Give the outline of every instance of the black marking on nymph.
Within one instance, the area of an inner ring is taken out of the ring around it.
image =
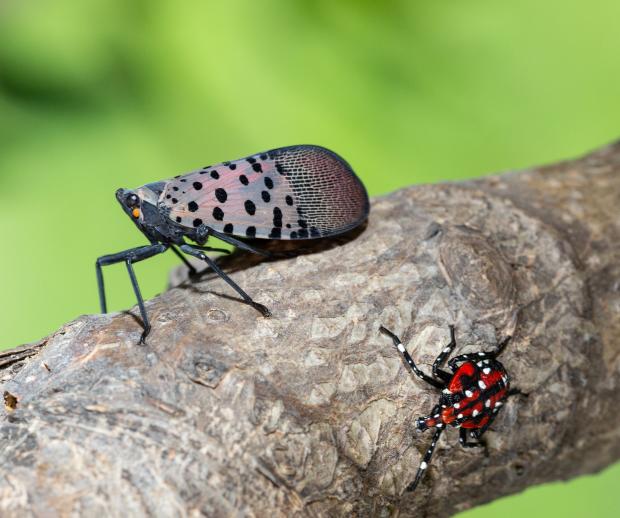
[[[269,177],[268,176],[264,178],[264,180],[265,186],[269,189],[273,189],[274,185],[273,180]]]
[[[262,173],[262,167],[260,163],[254,163],[253,162],[252,167],[255,172]]]
[[[224,226],[223,231],[226,233],[233,233],[234,227],[232,223],[228,223]]]
[[[287,205],[292,206],[294,202],[293,203],[293,199],[290,195],[286,195],[285,200],[287,204]]]
[[[199,207],[197,203],[194,201],[192,201],[188,203],[188,210],[191,212],[195,212],[197,211]]]
[[[273,227],[269,235],[270,238],[279,239],[281,238],[281,228]]]
[[[196,218],[198,219],[194,219],[193,224],[194,227],[199,227],[203,223],[202,219]]]
[[[227,199],[227,193],[225,189],[221,188],[217,188],[215,191],[215,195],[217,199],[220,203],[225,203]]]
[[[215,207],[212,212],[214,219],[219,220],[217,221],[222,221],[224,217],[224,213],[222,209],[219,207]]]
[[[193,181],[193,186],[195,190],[201,190],[203,185],[201,182],[196,182],[198,181],[194,182]]]
[[[242,174],[242,175],[239,176],[239,179],[242,184],[246,186],[249,184],[249,180],[248,180],[247,176],[246,176]]]
[[[282,217],[283,215],[281,209],[278,207],[274,207],[273,212],[273,226],[276,227],[281,228],[282,226]]]
[[[250,215],[254,215],[256,211],[256,207],[254,203],[250,200],[246,200],[244,204],[246,212]]]
[[[271,197],[268,191],[262,191],[261,194],[262,199],[265,203],[269,203],[271,199]]]
[[[210,176],[214,179],[219,179],[219,173],[217,171],[213,170],[212,172],[211,170]]]
[[[255,237],[256,233],[256,228],[253,226],[248,226],[246,230],[246,236],[249,237]]]

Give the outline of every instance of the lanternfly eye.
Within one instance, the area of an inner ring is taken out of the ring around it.
[[[139,199],[137,195],[133,194],[129,194],[126,198],[126,202],[127,206],[131,208],[136,207],[139,205]]]

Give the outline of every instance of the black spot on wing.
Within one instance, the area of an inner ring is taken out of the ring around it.
[[[192,201],[188,203],[188,210],[191,212],[195,212],[197,211],[199,207],[197,203],[194,201]]]
[[[213,210],[212,214],[215,220],[222,221],[224,217],[224,213],[222,209],[219,207],[215,207]]]
[[[246,200],[244,204],[246,212],[250,215],[252,216],[254,215],[256,211],[256,207],[253,201],[249,200]]]
[[[215,191],[215,195],[217,199],[220,203],[225,203],[227,199],[227,193],[225,189],[221,188],[217,188]]]
[[[255,237],[256,233],[256,227],[252,226],[248,226],[246,230],[246,236],[249,237]]]

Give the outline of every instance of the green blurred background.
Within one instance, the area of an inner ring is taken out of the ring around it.
[[[162,0],[0,0],[0,213],[2,292],[0,319],[0,343],[3,348],[38,339],[79,314],[98,311],[93,261],[97,256],[145,243],[113,198],[116,187],[133,187],[204,165],[283,145],[312,142],[335,149],[350,161],[375,196],[408,184],[466,178],[573,157],[620,136],[619,0],[561,1],[444,0],[440,2],[348,0],[247,0],[166,2]],[[620,464],[600,475],[537,488],[469,512],[464,517],[620,516]],[[164,289],[168,269],[177,262],[171,254],[138,265],[138,274],[147,297]],[[135,303],[122,265],[106,270],[111,309],[127,308]]]

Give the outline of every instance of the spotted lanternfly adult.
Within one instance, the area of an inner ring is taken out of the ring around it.
[[[465,354],[454,357],[448,363],[453,374],[440,369],[456,345],[454,326],[450,326],[451,340],[437,357],[432,367],[433,378],[419,369],[397,336],[381,325],[380,331],[391,338],[394,344],[416,376],[442,391],[439,402],[432,410],[430,416],[420,417],[416,420],[417,430],[424,431],[432,427],[436,428],[430,446],[426,452],[417,472],[414,481],[407,486],[407,491],[414,491],[428,466],[437,443],[445,426],[449,425],[460,429],[459,442],[465,448],[486,446],[480,439],[492,423],[504,402],[509,396],[522,393],[517,389],[510,389],[510,381],[504,367],[497,359],[511,338],[507,338],[498,345],[495,351]],[[468,443],[468,436],[477,441]]]
[[[241,249],[264,255],[270,255],[244,242],[243,238],[286,240],[304,240],[340,235],[358,226],[366,220],[369,210],[369,202],[366,190],[347,162],[333,152],[319,146],[301,145],[275,149],[233,161],[205,167],[167,180],[151,183],[133,190],[119,189],[116,193],[117,200],[151,244],[98,258],[96,265],[101,311],[107,312],[102,270],[102,266],[125,261],[145,327],[139,342],[143,343],[151,329],[132,264],[171,249],[188,267],[191,273],[197,273],[181,252],[201,259],[242,297],[244,301],[266,316],[270,316],[269,309],[255,302],[203,252],[223,250],[204,246],[211,235]],[[194,241],[197,245],[189,245],[184,239]]]

